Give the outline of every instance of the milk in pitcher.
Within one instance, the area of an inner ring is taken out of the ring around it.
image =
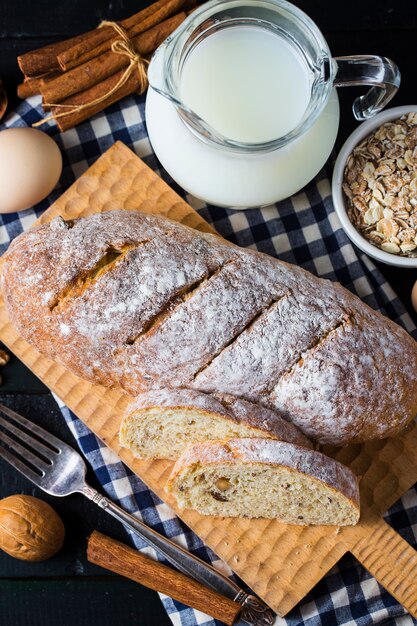
[[[241,142],[262,143],[284,136],[296,127],[304,115],[309,104],[312,80],[298,51],[283,38],[261,28],[241,26],[220,30],[199,43],[185,61],[181,74],[180,86],[181,100],[219,133],[230,139]]]
[[[181,67],[178,85],[179,100],[218,135],[224,138],[226,150],[209,142],[203,132],[200,137],[187,126],[187,121],[181,118],[172,102],[150,88],[147,96],[146,119],[151,143],[163,166],[186,191],[215,205],[242,208],[266,205],[289,196],[294,193],[315,176],[330,154],[337,132],[339,117],[338,99],[334,90],[320,116],[306,132],[278,149],[255,149],[288,135],[302,123],[310,102],[314,76],[301,52],[285,37],[262,27],[242,25],[221,29],[202,39],[190,51]],[[227,149],[227,142],[239,143],[244,147],[233,150]]]

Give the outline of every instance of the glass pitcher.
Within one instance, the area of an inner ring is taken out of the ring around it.
[[[364,120],[379,112],[393,97],[400,85],[400,74],[396,65],[387,58],[376,56],[351,56],[332,58],[325,39],[313,21],[301,10],[284,0],[212,0],[193,12],[173,34],[160,46],[152,58],[148,71],[149,85],[146,106],[146,120],[150,141],[159,160],[175,181],[189,193],[211,204],[236,208],[244,208],[268,205],[296,193],[318,173],[331,153],[337,134],[339,119],[339,106],[335,86],[370,85],[370,91],[354,100],[353,111],[356,120]],[[251,96],[253,120],[243,117],[244,99],[232,91],[227,98],[238,97],[229,113],[229,122],[242,117],[241,134],[230,131],[192,107],[183,82],[189,67],[193,67],[193,78],[187,89],[195,87],[197,101],[211,51],[214,55],[208,94],[213,111],[226,113],[226,96],[216,83],[216,77],[232,62],[230,78]],[[261,74],[265,84],[273,85],[275,67],[281,78],[274,86],[279,90],[276,103],[269,95],[251,91],[259,82],[257,74]],[[239,43],[242,56],[252,68],[250,73],[237,61],[235,73],[233,62],[229,56],[231,37]],[[264,56],[263,66],[256,65],[263,44],[281,46],[270,68],[265,69],[265,62],[271,63],[271,56]],[[256,127],[261,126],[267,110],[271,135],[249,136],[253,121],[257,119]],[[292,127],[279,130],[279,122],[290,119],[300,102],[301,92],[307,97],[298,118],[294,118]],[[299,69],[304,82],[297,84],[295,78]]]

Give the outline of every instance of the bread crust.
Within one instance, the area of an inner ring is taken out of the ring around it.
[[[176,493],[176,482],[184,471],[199,466],[209,467],[218,464],[265,464],[273,466],[282,466],[292,471],[302,473],[313,479],[325,484],[337,493],[338,492],[348,499],[357,512],[359,520],[360,500],[359,483],[357,478],[349,468],[337,461],[315,450],[308,450],[295,444],[269,439],[256,439],[245,438],[241,439],[230,439],[226,441],[209,441],[195,444],[187,448],[175,464],[168,480],[166,488],[167,492]]]
[[[9,316],[23,337],[44,353],[82,377],[106,385],[119,384],[133,396],[159,387],[188,388],[211,394],[224,393],[276,410],[317,442],[339,445],[397,434],[417,414],[417,344],[403,329],[373,310],[341,286],[250,249],[242,249],[209,234],[201,233],[165,218],[128,211],[109,211],[67,223],[60,218],[17,237],[4,256],[2,284]]]
[[[279,440],[291,442],[307,448],[313,447],[311,441],[295,426],[281,417],[277,412],[253,403],[225,394],[208,395],[198,391],[185,389],[172,389],[166,388],[153,390],[138,395],[131,404],[127,407],[121,429],[121,439],[123,444],[123,433],[127,424],[133,419],[141,420],[141,414],[150,409],[157,409],[162,411],[163,408],[175,409],[187,412],[192,416],[201,413],[213,419],[221,419],[248,426],[255,430],[254,436],[261,437],[266,435],[271,436]]]

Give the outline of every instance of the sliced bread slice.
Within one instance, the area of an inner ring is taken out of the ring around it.
[[[312,446],[311,442],[292,424],[284,420],[277,412],[252,403],[222,394],[210,395],[196,391],[184,389],[160,389],[140,394],[128,408],[121,427],[119,435],[121,444],[131,450],[135,456],[142,458],[166,458],[176,460],[188,445],[210,439],[224,439],[240,437],[256,437],[273,438],[298,444],[308,448]]]
[[[244,438],[225,441],[209,441],[190,446],[178,460],[172,471],[166,489],[174,495],[180,507],[194,509],[203,514],[228,517],[273,518],[290,524],[307,525],[311,524],[330,525],[355,525],[359,519],[359,493],[358,480],[349,468],[319,452],[288,443],[269,439],[253,439]]]

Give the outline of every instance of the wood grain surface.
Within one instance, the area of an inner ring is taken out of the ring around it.
[[[417,552],[395,531],[381,518],[371,518],[368,523],[368,528],[363,537],[350,551],[378,581],[381,585],[390,590],[391,594],[415,617],[417,613],[417,597],[415,583],[417,579]]]
[[[171,465],[168,461],[143,462],[135,459],[129,451],[119,448],[118,433],[122,412],[130,398],[117,388],[110,389],[88,383],[45,358],[21,338],[8,320],[4,305],[0,304],[0,339],[100,437],[159,497],[163,498],[198,535],[261,597],[279,614],[284,615],[318,582],[346,551],[351,551],[388,590],[417,618],[417,585],[413,548],[406,549],[402,540],[392,540],[393,530],[388,541],[373,541],[371,555],[366,545],[382,531],[380,516],[417,480],[417,429],[415,423],[400,437],[346,448],[339,451],[330,449],[326,451],[348,465],[361,477],[362,517],[357,527],[307,527],[286,525],[273,520],[255,520],[205,517],[191,511],[178,511],[173,500],[163,490]],[[163,214],[195,228],[207,231],[212,229],[204,220],[123,144],[116,143],[42,216],[41,221],[46,221],[59,214],[66,218],[73,218],[94,212],[118,208]]]

